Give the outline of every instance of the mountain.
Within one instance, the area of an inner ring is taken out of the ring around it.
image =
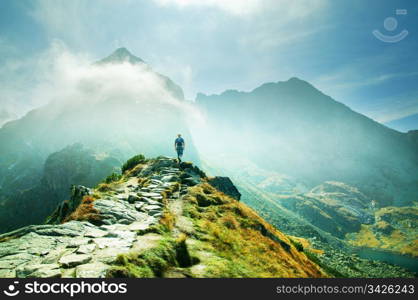
[[[416,145],[404,134],[388,128],[356,112],[327,96],[308,83],[295,77],[285,82],[270,83],[264,84],[250,92],[227,91],[219,95],[206,96],[200,93],[196,99],[197,104],[205,111],[210,125],[208,131],[212,135],[206,139],[219,141],[210,146],[213,153],[230,153],[237,156],[241,150],[249,158],[263,168],[281,173],[297,179],[309,190],[326,181],[339,181],[355,187],[372,199],[376,200],[379,206],[396,205],[407,205],[415,201],[418,193],[418,172],[418,153]]]
[[[414,114],[409,116],[395,120],[385,123],[388,127],[395,129],[402,132],[407,132],[411,130],[417,130],[418,128],[418,114]]]
[[[206,126],[195,130],[194,135],[205,169],[231,177],[242,193],[242,201],[250,206],[269,222],[287,234],[305,238],[318,248],[327,249],[325,253],[337,253],[341,260],[337,263],[338,269],[349,268],[345,272],[353,274],[353,270],[348,267],[353,263],[353,256],[367,246],[376,252],[370,258],[381,257],[395,263],[405,261],[404,265],[413,265],[411,270],[417,270],[410,257],[396,258],[396,255],[418,255],[415,243],[414,216],[409,216],[405,224],[398,222],[400,213],[390,207],[397,207],[403,211],[415,211],[418,192],[418,136],[415,131],[400,133],[370,119],[325,95],[308,83],[294,77],[286,82],[266,83],[250,92],[229,90],[219,95],[197,95],[196,104],[206,113]],[[330,257],[320,256],[321,263],[335,266]],[[383,227],[380,217],[383,211],[390,221]],[[377,242],[369,243],[367,239],[373,237]],[[397,216],[390,218],[391,213]]]
[[[166,277],[170,278],[197,277],[328,277],[332,275],[314,262],[312,254],[307,249],[302,249],[298,242],[270,225],[244,204],[240,203],[236,189],[228,178],[220,177],[210,178],[190,163],[178,163],[173,159],[162,157],[150,159],[138,156],[129,162],[123,176],[112,182],[101,184],[93,190],[80,186],[73,189],[71,202],[64,211],[62,205],[52,214],[49,225],[33,225],[0,235],[0,277]],[[395,268],[390,268],[387,274],[410,275]]]
[[[127,62],[131,64],[145,64],[145,62],[140,58],[135,56],[129,52],[126,48],[122,47],[117,49],[111,54],[107,57],[102,59],[95,63],[98,64],[119,63]]]
[[[162,155],[172,155],[174,151],[172,144],[177,133],[181,132],[188,142],[186,155],[195,162],[199,161],[198,156],[188,129],[185,112],[190,105],[184,101],[182,90],[170,79],[153,71],[150,67],[124,49],[118,49],[107,58],[83,70],[82,74],[76,72],[67,88],[60,91],[59,98],[41,107],[34,109],[21,118],[7,123],[0,130],[0,204],[4,213],[0,217],[0,224],[24,225],[28,221],[38,220],[42,213],[37,218],[27,217],[23,214],[30,214],[31,210],[22,210],[20,221],[9,222],[9,215],[5,212],[10,206],[21,205],[34,205],[28,196],[20,196],[29,190],[37,189],[43,179],[45,162],[51,154],[62,150],[67,146],[79,143],[98,157],[110,157],[120,162],[139,152],[149,156]],[[66,184],[83,184],[76,174],[66,173]],[[50,204],[54,205],[63,200],[62,194],[70,190],[69,186],[60,186],[59,197],[53,197],[57,202]],[[85,184],[97,183],[97,177]],[[12,229],[8,225],[1,230]],[[74,168],[68,172],[78,172]],[[71,160],[63,164],[71,164]],[[105,168],[104,172],[110,171]]]
[[[139,66],[156,75],[163,83],[165,87],[170,93],[175,98],[184,100],[184,94],[182,88],[175,83],[168,77],[154,71],[153,71],[151,67],[147,64],[140,58],[135,56],[126,49],[122,47],[117,49],[111,54],[107,57],[102,59],[95,63],[96,65],[117,64],[121,64],[126,63]]]

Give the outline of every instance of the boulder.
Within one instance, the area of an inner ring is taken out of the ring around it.
[[[217,177],[209,178],[208,180],[209,184],[210,184],[217,189],[227,195],[239,201],[241,197],[241,194],[232,182],[229,177],[225,177],[215,176]]]

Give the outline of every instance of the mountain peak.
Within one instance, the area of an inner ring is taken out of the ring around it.
[[[128,62],[132,64],[145,63],[142,59],[132,54],[127,48],[123,47],[117,49],[111,54],[105,58],[97,62],[100,64],[115,63],[117,63]]]

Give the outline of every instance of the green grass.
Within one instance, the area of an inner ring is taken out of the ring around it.
[[[107,271],[107,277],[114,278],[126,278],[159,277],[163,277],[165,271],[174,268],[184,268],[188,267],[192,264],[197,262],[197,259],[190,256],[185,240],[185,237],[175,240],[167,235],[164,239],[160,241],[158,246],[140,253],[136,253],[132,252],[127,254],[122,254],[118,255],[115,265]]]
[[[137,165],[144,162],[145,160],[145,159],[144,155],[140,154],[139,154],[127,160],[127,161],[122,167],[122,173],[133,168]]]
[[[104,182],[108,184],[112,182],[119,181],[122,177],[122,175],[114,172],[114,173],[111,174],[105,178]]]

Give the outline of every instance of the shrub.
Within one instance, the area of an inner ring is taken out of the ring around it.
[[[109,184],[109,183],[117,181],[121,179],[122,177],[122,175],[114,172],[115,173],[113,173],[106,177],[105,182],[105,183]]]
[[[99,184],[97,188],[98,191],[101,192],[106,192],[112,190],[111,186],[107,183],[101,183],[103,184]]]
[[[124,172],[131,169],[137,165],[144,162],[145,160],[145,159],[144,155],[140,154],[133,157],[128,160],[127,161],[122,167],[122,172]]]
[[[292,239],[289,239],[292,244],[294,245],[297,250],[301,252],[304,251],[304,247],[303,247],[302,243],[299,242]]]

